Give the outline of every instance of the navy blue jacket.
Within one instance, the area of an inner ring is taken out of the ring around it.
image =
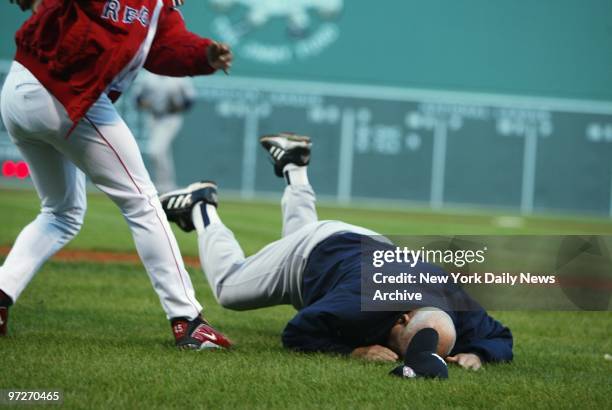
[[[311,254],[304,273],[302,294],[305,305],[287,325],[282,334],[283,346],[294,350],[305,352],[326,352],[348,354],[357,347],[373,345],[387,345],[390,330],[404,312],[399,311],[361,311],[361,235],[346,233],[330,237],[317,246]],[[447,311],[456,327],[457,339],[451,355],[459,353],[476,353],[486,362],[509,361],[513,358],[512,348],[513,344],[512,334],[509,329],[488,315],[481,307],[467,311]]]

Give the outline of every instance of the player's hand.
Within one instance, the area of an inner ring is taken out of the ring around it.
[[[215,69],[219,70],[220,69],[227,73],[231,67],[233,59],[233,55],[228,45],[214,41],[207,47],[207,57],[209,65]]]
[[[481,360],[478,355],[471,353],[460,353],[453,356],[447,356],[446,361],[450,363],[456,363],[465,369],[474,370],[474,371],[479,370],[482,366]]]
[[[21,9],[23,11],[30,9],[34,0],[10,0],[10,3],[16,3]]]
[[[362,358],[362,359],[374,361],[385,361],[394,362],[399,359],[398,355],[394,352],[386,347],[379,345],[371,345],[357,348],[352,351],[351,355],[354,357]]]

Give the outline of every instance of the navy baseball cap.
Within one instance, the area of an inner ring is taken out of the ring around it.
[[[448,367],[445,361],[436,353],[439,336],[437,332],[431,328],[426,328],[416,332],[407,348],[404,358],[404,364],[397,367],[390,372],[389,374],[404,378],[433,378],[448,379]]]

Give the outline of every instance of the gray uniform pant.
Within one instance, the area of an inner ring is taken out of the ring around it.
[[[377,235],[376,233],[362,228],[337,221],[318,221],[315,205],[315,195],[310,185],[288,185],[284,192],[281,204],[283,221],[282,238],[268,245],[257,253],[247,258],[230,230],[221,223],[212,223],[198,236],[200,259],[208,281],[218,302],[226,308],[237,310],[247,310],[283,304],[291,304],[297,309],[303,307],[302,290],[302,277],[309,255],[316,245],[330,236],[342,232],[354,232],[366,235]]]

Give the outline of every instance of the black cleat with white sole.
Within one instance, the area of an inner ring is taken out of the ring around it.
[[[193,224],[191,215],[193,207],[197,202],[203,202],[218,207],[217,185],[211,181],[201,181],[190,185],[186,188],[169,192],[160,196],[162,207],[169,221],[177,224],[183,231],[188,232],[192,231],[196,228]]]
[[[274,167],[275,174],[279,177],[283,177],[283,169],[288,164],[294,164],[300,166],[305,166],[309,164],[311,155],[311,148],[312,144],[309,137],[287,132],[283,133],[261,136],[260,143],[269,154]]]

